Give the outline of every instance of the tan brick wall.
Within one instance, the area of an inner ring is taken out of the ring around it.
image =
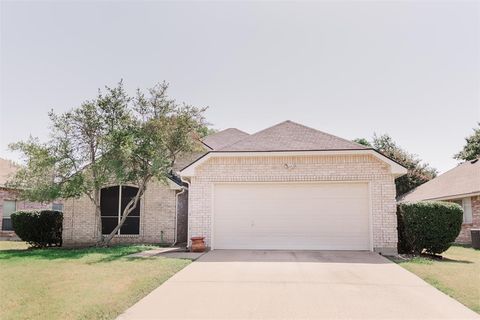
[[[147,187],[147,189],[141,201],[140,214],[140,230],[139,235],[124,235],[116,236],[113,240],[114,243],[158,243],[162,242],[169,243],[174,243],[175,223],[176,191],[163,184],[156,182],[152,182]],[[96,235],[95,209],[93,204],[88,197],[82,197],[78,199],[70,199],[65,201],[64,206],[63,241],[63,246],[70,246],[89,245],[95,243]]]
[[[456,240],[456,242],[466,244],[470,244],[471,242],[471,234],[470,230],[472,229],[476,229],[480,228],[480,196],[474,196],[476,197],[471,197],[472,211],[472,223],[470,224],[463,224],[459,235]]]
[[[279,156],[257,157],[216,157],[208,160],[195,169],[195,176],[191,178],[189,193],[189,238],[193,236],[205,236],[207,245],[210,245],[211,234],[212,210],[211,206],[213,185],[217,182],[248,182],[331,181],[364,181],[370,183],[373,224],[373,245],[376,250],[389,253],[396,252],[397,244],[395,188],[394,177],[389,173],[389,166],[370,155],[346,155],[330,156]],[[286,169],[284,164],[294,164],[294,169]]]

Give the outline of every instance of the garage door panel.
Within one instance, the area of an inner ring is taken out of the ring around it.
[[[368,185],[363,183],[318,183],[297,184],[293,183],[277,184],[255,184],[220,184],[215,186],[214,197],[214,229],[213,240],[214,248],[249,249],[331,249],[368,250],[370,245],[369,235],[368,206]]]

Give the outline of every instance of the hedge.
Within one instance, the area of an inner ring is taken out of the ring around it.
[[[45,210],[39,211],[20,211],[16,212],[11,215],[12,225],[17,236],[24,241],[35,247],[57,246],[61,246],[62,242],[62,231],[63,215],[61,211]]]
[[[403,203],[397,206],[398,230],[399,239],[398,244],[398,249],[399,253],[412,253],[419,254],[423,252],[434,254],[440,254],[449,248],[455,240],[460,232],[463,219],[463,209],[457,203],[434,201],[423,201],[411,203]]]

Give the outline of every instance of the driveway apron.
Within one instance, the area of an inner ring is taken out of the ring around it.
[[[261,251],[239,250],[215,250],[206,254],[175,275],[121,315],[118,319],[320,319],[480,319],[480,316],[453,299],[434,288],[413,274],[375,253],[354,251]]]

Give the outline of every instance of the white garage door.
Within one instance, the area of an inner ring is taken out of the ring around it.
[[[247,184],[215,184],[214,196],[213,238],[212,243],[213,249],[276,249],[299,250],[370,250],[369,213],[369,204],[368,185],[364,183],[307,183],[303,184],[291,183],[251,183]]]

